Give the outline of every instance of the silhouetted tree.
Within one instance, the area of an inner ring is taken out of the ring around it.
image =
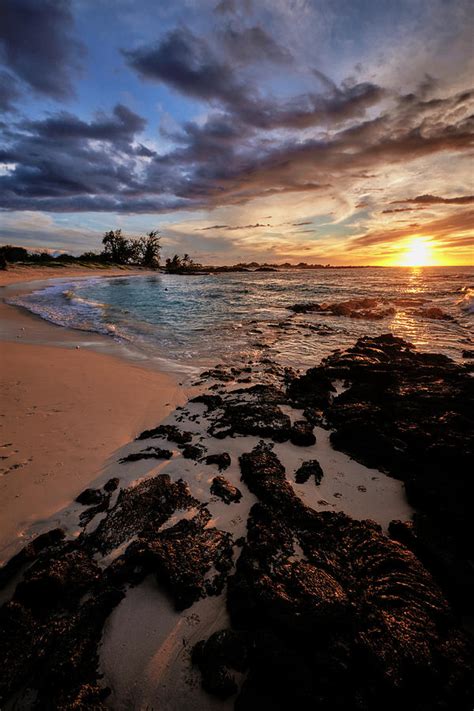
[[[153,230],[143,237],[139,238],[138,245],[140,256],[140,262],[142,266],[154,269],[160,267],[160,256],[161,248],[160,239],[161,239],[157,230]]]
[[[9,262],[12,263],[22,261],[27,261],[29,256],[27,250],[22,247],[18,247],[10,245],[5,245],[0,247],[0,254],[7,263]]]
[[[169,273],[181,273],[194,272],[202,268],[202,265],[193,261],[187,253],[182,257],[176,254],[170,259],[168,258],[165,263],[165,271]]]
[[[102,240],[102,244],[104,245],[104,255],[113,262],[119,264],[126,264],[133,260],[134,254],[136,250],[129,240],[122,235],[122,229],[106,232]]]

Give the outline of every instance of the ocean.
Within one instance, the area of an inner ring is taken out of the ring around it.
[[[147,357],[198,368],[219,363],[240,363],[266,357],[283,365],[310,368],[335,349],[349,347],[358,337],[390,332],[407,340],[423,350],[442,353],[461,361],[462,351],[474,348],[474,267],[425,267],[421,268],[362,268],[233,273],[189,276],[164,274],[63,280],[9,300],[58,325],[105,334]],[[357,318],[334,315],[328,312],[294,314],[288,307],[296,303],[330,303],[369,298],[379,301],[377,309],[390,310],[382,319],[367,318],[367,310],[362,309]],[[440,309],[444,318],[432,318],[426,313],[431,309]]]

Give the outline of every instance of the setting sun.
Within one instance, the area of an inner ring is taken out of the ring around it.
[[[435,264],[432,247],[424,238],[412,238],[407,244],[406,250],[399,261],[400,266],[429,266]]]

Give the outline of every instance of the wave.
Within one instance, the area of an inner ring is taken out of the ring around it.
[[[463,295],[461,299],[457,303],[464,312],[470,313],[474,313],[474,287],[467,287],[467,286],[462,289]]]

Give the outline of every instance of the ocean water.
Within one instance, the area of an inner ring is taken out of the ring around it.
[[[56,282],[36,291],[9,300],[58,325],[105,334],[139,351],[142,356],[199,367],[223,362],[230,363],[267,357],[282,364],[310,368],[335,349],[350,346],[359,336],[393,332],[425,350],[444,353],[459,361],[463,349],[474,349],[474,268],[379,268],[241,273],[193,276],[159,274],[108,278],[90,278]],[[392,306],[396,313],[381,320],[357,319],[318,313],[294,314],[287,308],[291,304],[305,302],[331,303],[368,297],[378,299],[384,308]],[[434,320],[419,314],[420,309],[438,307],[453,320]],[[422,298],[428,301],[421,307],[416,301]]]

